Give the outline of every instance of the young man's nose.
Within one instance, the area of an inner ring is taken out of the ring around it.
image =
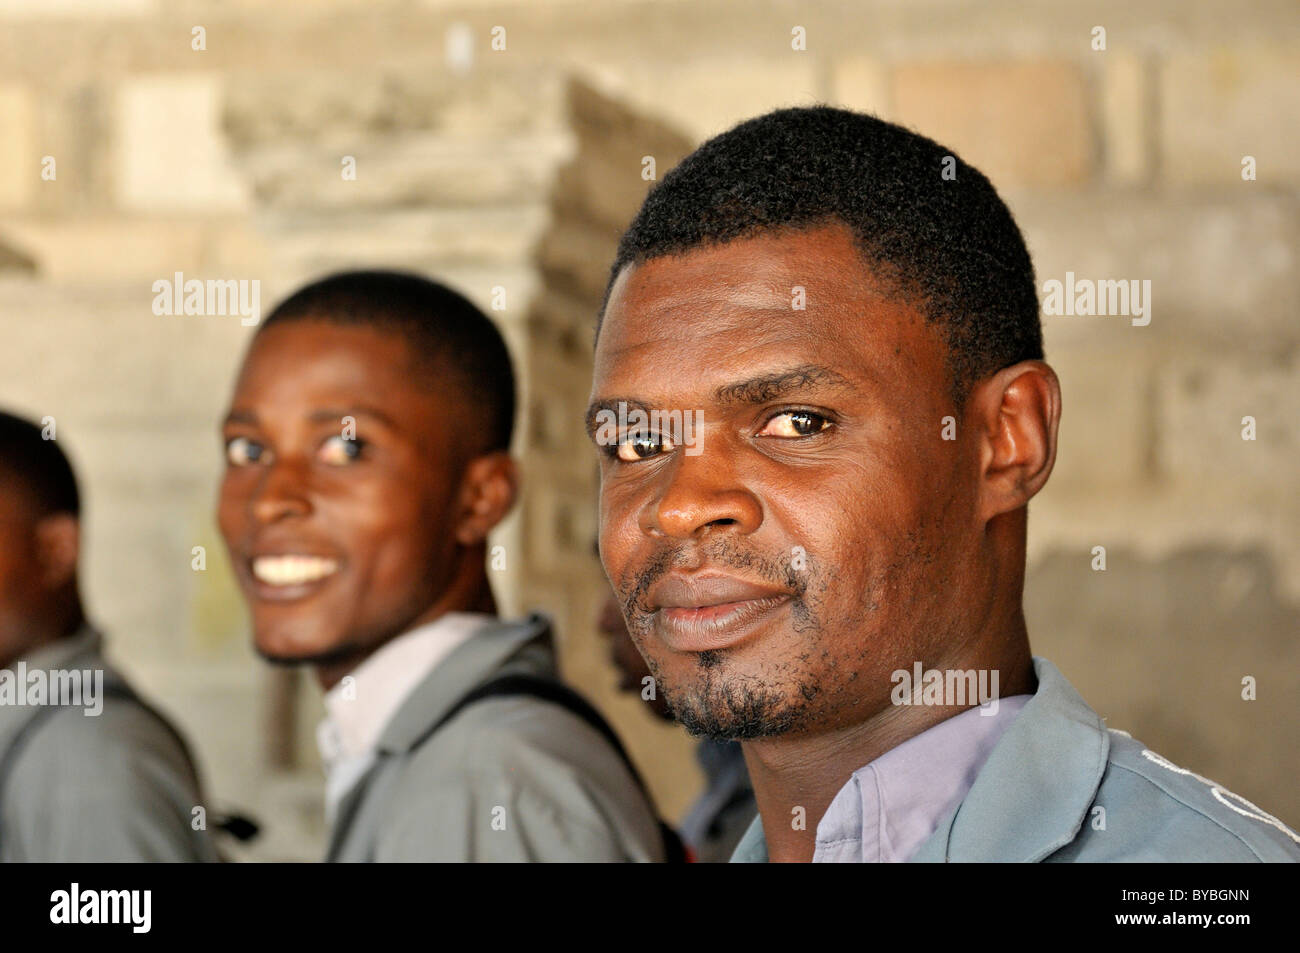
[[[262,523],[274,522],[287,516],[301,516],[309,514],[312,509],[308,493],[306,467],[302,464],[290,459],[277,461],[268,466],[259,484],[252,502],[252,511],[257,520]]]

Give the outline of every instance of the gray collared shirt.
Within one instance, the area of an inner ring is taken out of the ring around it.
[[[500,675],[521,674],[555,677],[549,622],[534,615],[522,623],[495,621],[464,641],[429,671],[383,726],[373,766],[344,796],[334,817],[328,861],[462,862],[543,861],[663,861],[665,848],[652,806],[618,753],[596,729],[563,707],[528,695],[493,697],[467,706],[442,726],[442,719],[466,693]]]
[[[1261,808],[1212,781],[1166,760],[1123,732],[1108,728],[1051,662],[1034,657],[1038,689],[1004,731],[962,799],[909,857],[909,862],[1247,862],[1300,860],[1300,835]],[[761,823],[756,819],[733,854],[732,862],[766,862],[767,854]]]

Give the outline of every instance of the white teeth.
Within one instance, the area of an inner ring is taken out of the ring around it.
[[[268,584],[280,586],[296,585],[315,581],[330,575],[338,570],[338,562],[328,558],[301,555],[260,556],[252,561],[252,574],[260,581]]]

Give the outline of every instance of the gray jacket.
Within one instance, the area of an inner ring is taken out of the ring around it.
[[[998,741],[964,799],[909,859],[913,862],[1294,862],[1300,859],[1300,838],[1279,820],[1243,798],[1186,769],[1175,766],[1123,732],[1108,728],[1054,665],[1041,657],[1033,658],[1039,688]],[[760,820],[756,819],[733,854],[732,862],[765,862],[768,854]]]
[[[103,673],[87,680],[82,699],[95,705],[50,709],[29,694],[25,704],[11,704],[20,664],[0,672],[8,692],[0,698],[0,761],[8,761],[0,797],[0,861],[48,862],[215,861],[218,855],[206,830],[195,830],[195,807],[202,806],[196,772],[181,741],[156,715],[133,699],[124,679],[104,660],[100,635],[88,627],[33,654],[20,663],[30,686],[50,672]],[[5,758],[22,734],[21,747]]]
[[[655,815],[639,785],[612,746],[585,720],[556,704],[528,696],[490,697],[466,706],[435,732],[434,728],[465,694],[500,675],[556,676],[547,620],[535,615],[523,623],[498,622],[483,629],[441,661],[411,693],[385,727],[379,742],[376,762],[339,803],[327,861],[662,861],[664,850]]]

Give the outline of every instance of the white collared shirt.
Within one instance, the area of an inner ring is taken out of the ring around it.
[[[449,612],[426,624],[399,635],[378,649],[323,696],[327,714],[317,727],[317,742],[327,774],[326,791],[326,817],[332,825],[336,808],[351,788],[363,777],[375,760],[377,743],[389,721],[420,682],[451,653],[496,617],[481,613]]]

